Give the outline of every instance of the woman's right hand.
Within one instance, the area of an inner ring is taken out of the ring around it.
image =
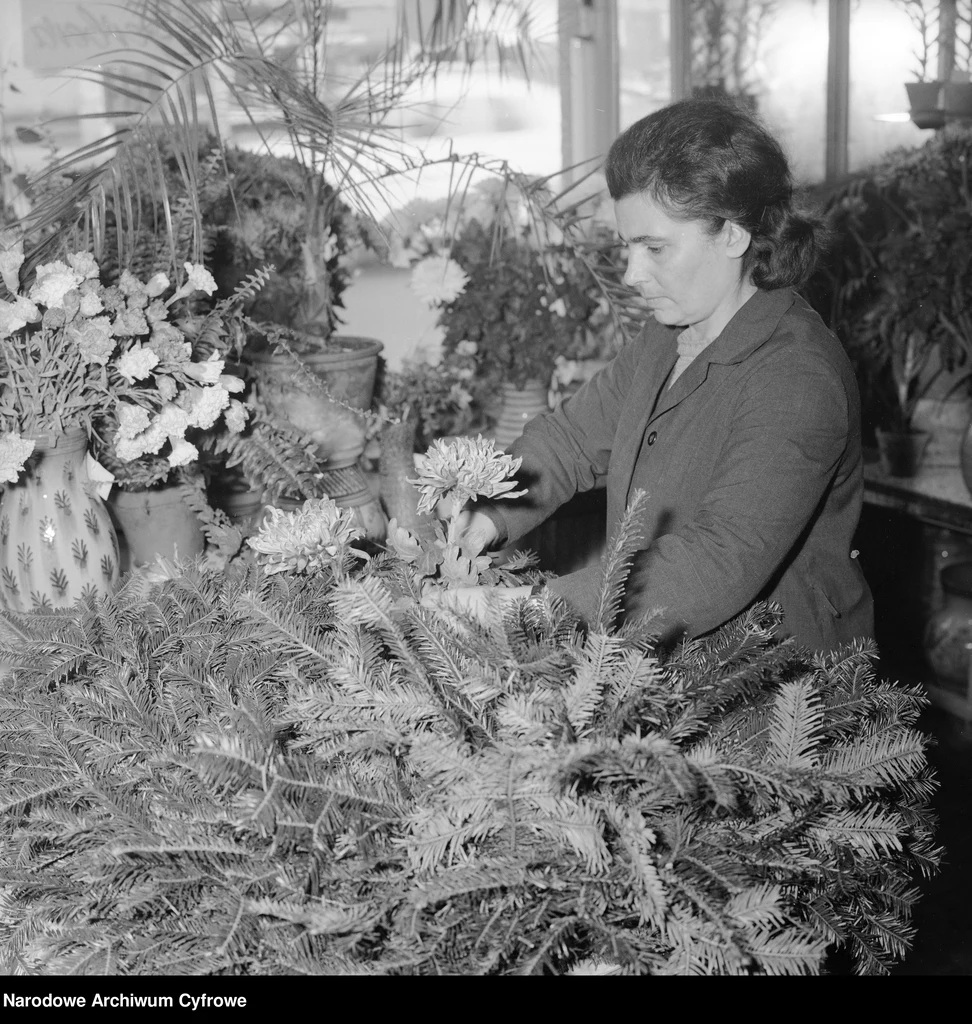
[[[498,530],[493,520],[483,512],[467,509],[460,513],[458,520],[458,538],[461,546],[467,557],[472,557],[491,547],[498,537]]]

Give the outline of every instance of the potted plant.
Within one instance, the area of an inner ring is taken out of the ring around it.
[[[967,384],[972,327],[967,307],[972,288],[972,274],[967,241],[972,229],[972,198],[968,177],[968,162],[972,155],[972,134],[967,127],[951,124],[920,147],[893,151],[831,196],[827,210],[834,240],[829,256],[811,284],[811,300],[844,343],[858,371],[867,432],[896,425],[933,433],[927,458],[939,465],[958,466],[960,441],[972,414]]]
[[[919,45],[914,51],[916,81],[905,83],[911,111],[911,119],[918,128],[940,129],[945,123],[945,83],[935,75],[940,27],[939,21],[940,5],[938,0],[895,0],[896,4],[906,12],[919,36]]]
[[[15,241],[0,252],[0,263],[7,299],[0,299],[0,355],[7,371],[0,399],[0,440],[5,488],[0,508],[0,600],[17,611],[69,607],[81,596],[104,592],[118,579],[119,555],[115,533],[88,471],[85,459],[89,439],[113,432],[115,455],[122,464],[160,452],[170,467],[191,463],[198,453],[190,439],[193,428],[210,426],[224,414],[234,419],[237,405],[217,361],[196,362],[183,333],[173,322],[177,307],[196,292],[214,292],[216,283],[202,266],[187,264],[182,281],[173,289],[166,274],[156,274],[145,284],[126,272],[117,285],[103,286],[92,254],[80,252],[37,268],[33,283],[22,286],[23,247]],[[232,310],[232,300],[206,314],[201,332],[219,331]]]
[[[473,188],[454,222],[436,217],[433,229],[412,233],[403,251],[412,253],[411,289],[438,312],[438,323],[444,332],[443,349],[447,359],[466,353],[475,354],[476,374],[469,386],[480,408],[488,408],[501,395],[494,435],[503,445],[513,440],[532,416],[548,407],[548,392],[557,357],[598,354],[602,344],[600,329],[611,320],[610,283],[586,250],[591,242],[578,231],[574,207],[560,209],[542,181],[530,181],[508,171]]]

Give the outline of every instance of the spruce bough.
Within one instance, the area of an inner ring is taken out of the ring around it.
[[[206,573],[191,566],[155,583],[136,576],[103,602],[79,606],[74,619],[6,617],[0,659],[17,664],[0,689],[0,952],[6,972],[49,974],[558,974],[562,973],[815,974],[834,943],[848,946],[859,973],[883,973],[909,948],[914,876],[937,868],[928,801],[935,786],[915,722],[925,702],[920,690],[876,679],[868,643],[817,657],[772,636],[779,612],[759,605],[705,639],[682,644],[662,660],[652,648],[650,622],[614,627],[612,617],[636,532],[637,498],[606,565],[602,622],[585,631],[555,599],[521,601],[482,624],[419,605],[417,564],[382,553],[362,562],[343,550],[339,572],[265,574],[252,565]],[[489,568],[499,582],[516,574]]]

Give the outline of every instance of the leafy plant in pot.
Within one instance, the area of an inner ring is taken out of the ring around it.
[[[499,176],[473,187],[462,203],[456,223],[445,221],[439,235],[425,234],[425,254],[413,264],[411,287],[420,298],[439,310],[438,322],[444,332],[443,349],[447,359],[474,352],[477,372],[469,387],[480,409],[498,416],[494,434],[501,444],[512,442],[530,417],[547,408],[549,387],[558,357],[574,358],[601,353],[601,329],[612,322],[616,311],[612,301],[619,274],[593,253],[604,245],[602,238],[585,236],[578,228],[575,207],[559,207],[545,180],[530,180],[501,167]]]

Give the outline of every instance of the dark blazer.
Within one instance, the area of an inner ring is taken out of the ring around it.
[[[856,637],[873,635],[873,601],[851,545],[864,498],[859,393],[844,349],[806,302],[788,288],[752,296],[719,335],[668,389],[665,385],[677,357],[675,330],[653,322],[602,371],[557,410],[532,421],[510,451],[524,460],[517,478],[530,489],[525,498],[494,503],[511,542],[524,534],[577,492],[606,485],[608,544],[635,489],[646,489],[649,499],[640,521],[645,541],[634,560],[623,607],[628,616],[660,609],[664,631],[698,635],[714,629],[761,598],[778,602],[784,609],[784,631],[812,649],[827,650]],[[565,598],[585,618],[594,613],[602,572],[597,564],[551,581],[549,589]]]

